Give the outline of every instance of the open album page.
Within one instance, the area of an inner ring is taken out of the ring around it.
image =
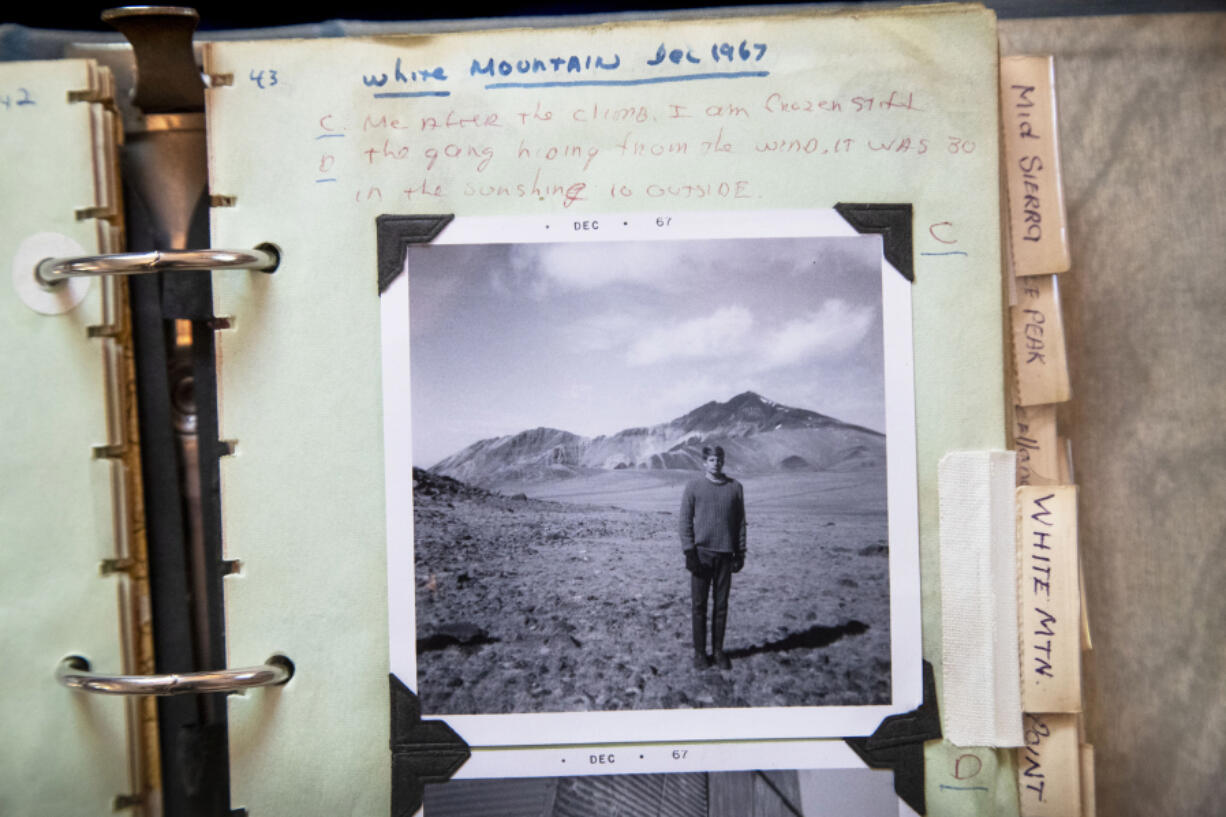
[[[947,6],[906,11],[640,22],[378,38],[211,44],[206,49],[210,166],[215,246],[277,245],[283,256],[277,273],[217,276],[216,313],[232,319],[219,334],[221,437],[238,441],[221,474],[225,551],[244,566],[225,581],[230,664],[257,663],[279,650],[299,668],[291,684],[230,702],[233,805],[256,810],[319,809],[320,799],[378,811],[388,788],[387,670],[418,698],[424,718],[445,721],[473,750],[458,779],[827,768],[846,762],[844,736],[871,734],[883,718],[921,705],[921,658],[940,668],[936,469],[948,450],[1004,448],[996,37],[993,14],[977,7]],[[930,743],[929,764],[950,770],[959,753]],[[960,793],[967,810],[984,806],[986,785]],[[996,779],[996,754],[984,753],[982,779]],[[303,780],[337,781],[321,794]],[[954,795],[930,784],[930,802]]]

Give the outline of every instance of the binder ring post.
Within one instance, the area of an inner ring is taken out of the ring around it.
[[[207,249],[199,250],[168,250],[61,258],[45,258],[35,266],[35,276],[41,284],[50,287],[70,278],[88,276],[119,275],[201,270],[246,269],[272,273],[279,264],[280,254],[272,244],[262,244],[256,248],[248,250]]]
[[[221,670],[174,674],[142,675],[109,675],[91,672],[88,659],[74,655],[63,658],[56,670],[56,679],[63,685],[76,691],[114,695],[147,695],[164,696],[238,691],[249,688],[284,684],[292,677],[294,670],[292,662],[284,656],[275,655],[259,666]]]

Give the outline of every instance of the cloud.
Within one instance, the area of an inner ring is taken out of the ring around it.
[[[632,343],[627,351],[626,360],[631,365],[640,366],[681,359],[695,359],[738,356],[741,352],[754,323],[753,315],[745,307],[732,306],[719,308],[711,315],[683,322],[675,325],[651,330],[643,337]]]
[[[875,310],[866,306],[853,306],[839,299],[830,299],[817,309],[771,330],[760,329],[750,310],[742,306],[721,307],[709,315],[670,325],[644,329],[640,321],[613,313],[599,315],[574,325],[573,347],[585,351],[604,351],[625,348],[625,361],[632,366],[645,366],[676,361],[718,360],[725,372],[775,369],[843,355],[860,345],[874,325]]]
[[[761,363],[771,368],[793,365],[809,359],[839,355],[856,347],[863,339],[873,324],[874,311],[867,307],[853,307],[838,299],[831,299],[822,304],[821,308],[802,318],[791,320],[765,338],[761,350]]]
[[[565,290],[586,291],[618,284],[628,284],[660,290],[675,290],[683,280],[701,269],[700,264],[689,257],[689,249],[666,242],[618,243],[615,251],[602,244],[566,243],[534,246],[531,251],[535,255],[533,269],[546,281]]]

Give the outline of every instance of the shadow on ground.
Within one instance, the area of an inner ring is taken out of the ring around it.
[[[498,643],[500,639],[492,637],[483,629],[471,623],[463,622],[461,623],[441,625],[428,635],[416,640],[416,646],[418,654],[441,650],[451,646],[474,647]]]
[[[845,636],[860,635],[869,629],[868,625],[857,620],[851,620],[843,624],[833,627],[817,625],[800,632],[790,633],[784,638],[758,645],[727,651],[729,658],[743,658],[760,653],[775,653],[802,648],[818,648],[825,647]]]

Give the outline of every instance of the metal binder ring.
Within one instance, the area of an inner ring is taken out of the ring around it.
[[[80,656],[68,656],[61,661],[56,671],[56,679],[63,685],[73,690],[93,693],[117,695],[146,695],[167,696],[185,694],[230,692],[248,688],[283,684],[293,676],[293,663],[280,655],[269,658],[265,665],[233,669],[176,674],[142,675],[108,675],[91,672],[88,660]]]
[[[270,272],[274,271],[280,259],[277,249],[268,243],[249,250],[206,249],[202,250],[168,250],[61,258],[45,258],[35,268],[35,277],[46,286],[53,286],[69,278],[87,276],[119,275],[198,270],[246,269]]]

